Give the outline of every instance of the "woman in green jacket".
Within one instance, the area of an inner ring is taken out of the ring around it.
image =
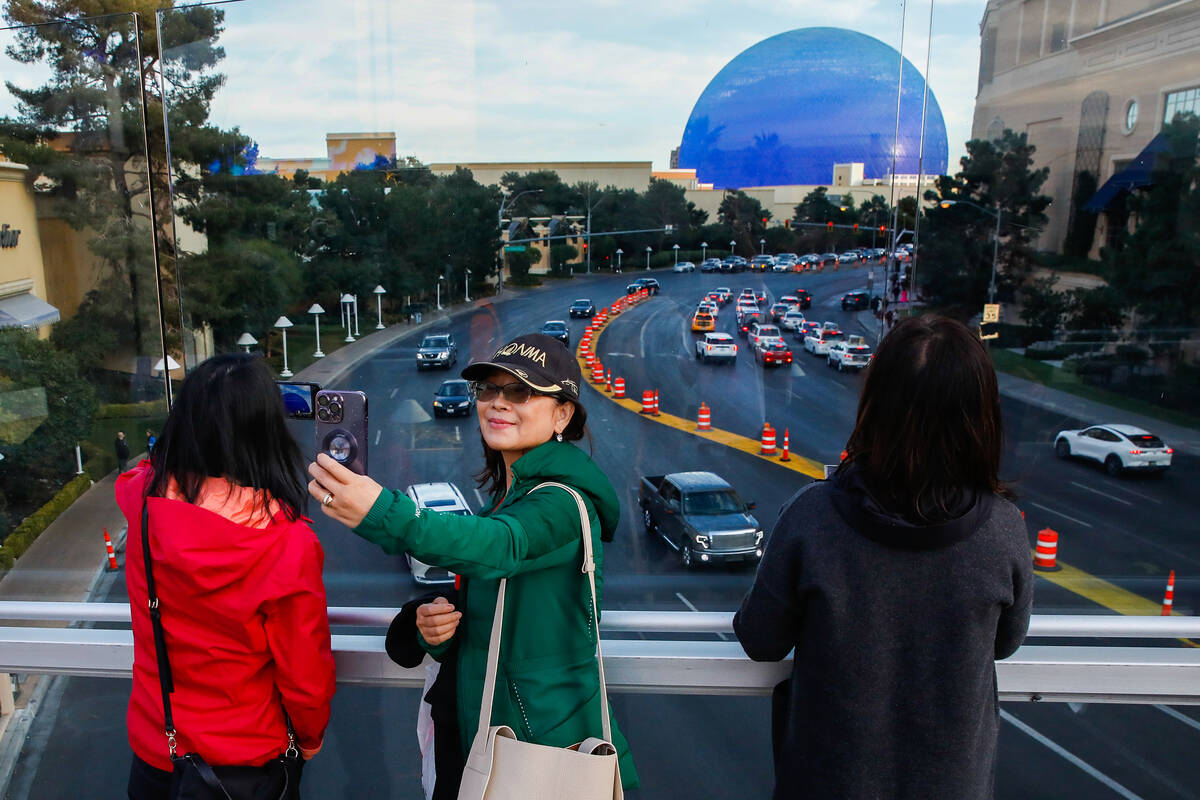
[[[417,609],[418,642],[434,659],[454,658],[455,690],[460,756],[464,761],[477,728],[488,647],[499,579],[508,578],[502,641],[491,724],[510,726],[523,740],[562,748],[600,734],[600,698],[589,584],[580,570],[583,554],[579,514],[575,499],[560,487],[534,488],[548,480],[569,485],[582,495],[591,521],[598,592],[602,581],[603,553],[600,541],[612,541],[619,515],[619,501],[611,483],[591,458],[571,442],[584,437],[586,414],[579,397],[581,378],[578,363],[559,341],[539,333],[519,337],[497,350],[491,361],[472,363],[461,374],[473,382],[486,465],[479,476],[491,499],[478,516],[460,516],[419,510],[403,492],[384,489],[370,478],[352,473],[323,453],[310,468],[310,492],[327,514],[392,554],[407,552],[421,561],[447,568],[463,577],[456,606],[443,600]],[[637,777],[627,743],[613,720],[612,731],[624,788],[636,788]],[[461,768],[449,775],[440,759],[436,797],[456,795]]]

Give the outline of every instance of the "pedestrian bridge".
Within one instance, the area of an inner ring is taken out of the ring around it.
[[[1035,641],[1055,640],[1054,644],[1026,644],[1009,658],[997,663],[998,687],[1002,701],[1174,704],[1200,704],[1200,650],[1191,640],[1200,638],[1200,618],[1066,615],[1034,615],[1027,639]],[[612,691],[660,694],[733,695],[767,694],[790,673],[790,662],[758,663],[749,660],[732,636],[732,612],[655,612],[614,610],[604,612],[601,626],[606,672]],[[0,673],[49,674],[129,679],[134,654],[130,629],[93,626],[129,623],[129,605],[118,603],[0,602],[0,620],[22,622],[21,627],[0,627]],[[405,669],[389,661],[382,633],[398,609],[367,607],[330,607],[329,615],[339,683],[419,689],[426,678],[423,668]],[[1084,641],[1088,644],[1061,644],[1062,640]]]

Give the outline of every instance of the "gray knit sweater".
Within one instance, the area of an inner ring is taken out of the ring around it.
[[[755,582],[735,617],[734,629],[747,654],[756,661],[779,661],[795,648],[793,677],[782,740],[776,742],[775,798],[837,798],[841,800],[972,800],[992,798],[998,727],[994,660],[1012,655],[1026,635],[1032,601],[1031,557],[1025,525],[1014,505],[991,495],[978,496],[961,517],[940,525],[914,526],[883,511],[853,473],[802,488],[785,506],[772,533]]]

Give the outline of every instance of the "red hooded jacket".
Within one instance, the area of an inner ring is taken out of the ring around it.
[[[315,748],[321,743],[329,719],[335,679],[322,570],[324,552],[305,518],[289,523],[282,511],[259,527],[239,524],[223,515],[177,499],[149,498],[150,537],[155,575],[175,690],[171,697],[179,753],[198,752],[212,764],[260,764],[282,753],[287,742],[284,708],[292,720],[300,747]],[[130,746],[137,756],[158,769],[171,770],[152,627],[149,616],[141,534],[142,489],[151,472],[148,460],[117,478],[115,497],[128,522],[126,573],[134,639],[133,687],[126,717]]]

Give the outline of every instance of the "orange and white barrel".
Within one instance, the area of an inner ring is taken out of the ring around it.
[[[697,430],[702,431],[711,431],[711,410],[703,401],[698,411]]]
[[[625,381],[623,377],[618,377],[614,379],[613,386],[613,394],[614,398],[625,398]]]
[[[592,365],[591,381],[596,384],[603,384],[605,380],[605,375],[602,363],[597,358]]]
[[[1175,571],[1171,570],[1169,576],[1162,605],[1161,616],[1170,616],[1172,612],[1175,584]]]
[[[585,363],[588,370],[590,370],[593,368],[596,358],[594,354],[589,350],[585,355]]]
[[[1047,527],[1038,531],[1034,557],[1034,565],[1035,569],[1052,570],[1058,569],[1056,562],[1059,533]]]
[[[760,455],[776,455],[776,435],[774,430],[768,422],[765,422],[763,428],[761,436],[761,444]]]
[[[652,415],[654,411],[655,396],[653,391],[649,390],[644,390],[643,393],[641,414],[648,415]]]

